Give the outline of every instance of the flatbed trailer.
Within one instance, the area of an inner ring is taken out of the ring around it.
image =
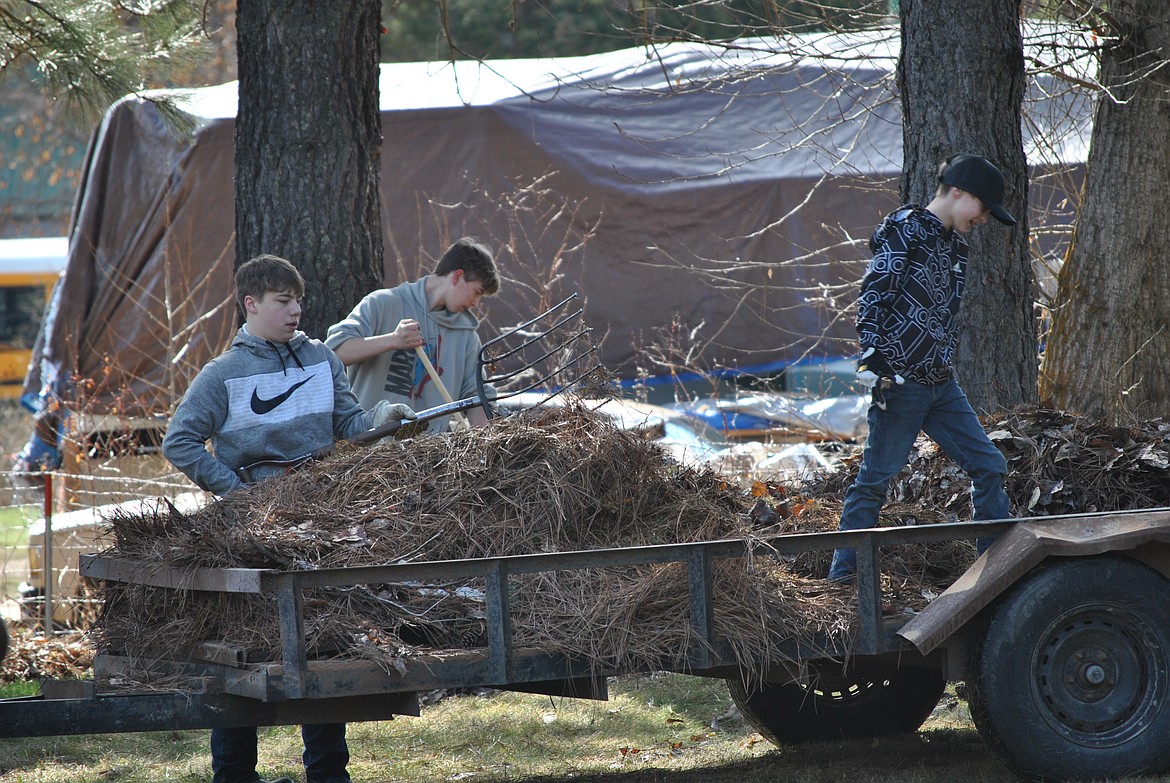
[[[1170,615],[1170,508],[1143,511],[874,529],[462,560],[293,571],[258,569],[171,569],[100,555],[83,556],[81,572],[90,579],[131,582],[176,589],[275,595],[281,630],[280,660],[251,662],[243,652],[208,643],[195,658],[156,661],[149,672],[179,684],[173,692],[96,691],[91,681],[47,681],[35,697],[0,700],[0,738],[376,720],[420,713],[417,694],[443,688],[492,688],[605,700],[608,677],[638,672],[513,645],[508,579],[521,574],[678,562],[687,564],[691,648],[642,671],[667,671],[725,679],[738,706],[763,735],[779,743],[915,731],[931,712],[948,681],[966,681],[975,723],[994,751],[1026,777],[1055,780],[1112,778],[1170,770],[1170,766]],[[399,671],[369,660],[309,660],[305,645],[303,595],[313,588],[406,582],[436,583],[482,578],[485,590],[487,647],[410,656]],[[744,672],[728,644],[716,636],[711,565],[721,558],[789,556],[839,547],[858,548],[857,612],[850,634],[788,640],[775,647],[775,660],[760,671]],[[883,616],[878,554],[884,547],[994,537],[997,541],[948,590],[910,618]],[[144,673],[127,658],[99,651],[94,662],[95,681],[135,679]]]

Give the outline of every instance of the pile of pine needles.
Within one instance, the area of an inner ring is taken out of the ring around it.
[[[113,516],[114,556],[171,568],[260,568],[295,570],[486,557],[753,537],[761,532],[750,517],[755,498],[714,473],[694,470],[672,462],[656,444],[577,404],[515,414],[475,430],[383,442],[371,448],[342,450],[286,476],[268,480],[185,516],[163,505],[153,513]],[[513,576],[509,581],[514,645],[558,652],[624,668],[679,667],[692,643],[686,564],[668,563]],[[385,584],[314,590],[306,596],[306,639],[310,657],[370,658],[399,669],[403,658],[426,650],[475,647],[486,644],[483,580],[461,582]],[[279,630],[273,597],[173,590],[110,581],[104,585],[104,610],[95,628],[99,647],[135,657],[176,657],[207,639],[269,659],[279,655]],[[717,631],[747,668],[775,659],[777,642],[848,632],[850,592],[803,575],[772,557],[715,560],[714,602]]]

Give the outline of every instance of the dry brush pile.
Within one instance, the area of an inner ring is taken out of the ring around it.
[[[677,466],[653,443],[636,434],[618,430],[607,418],[575,405],[513,415],[481,429],[378,444],[371,448],[346,450],[289,475],[269,480],[186,516],[164,507],[152,514],[112,517],[116,556],[169,567],[238,567],[288,570],[471,558],[685,542],[753,536],[752,497],[714,474]],[[515,646],[540,648],[625,667],[678,666],[691,643],[686,564],[672,563],[512,576],[509,585]],[[313,591],[306,599],[306,634],[311,657],[362,657],[398,667],[401,658],[428,648],[457,648],[484,645],[483,583],[385,584]],[[274,657],[280,646],[274,601],[256,596],[175,591],[111,582],[104,585],[105,610],[96,627],[99,646],[139,657],[171,656],[207,639]],[[774,658],[776,641],[847,630],[849,592],[802,576],[773,557],[716,560],[714,581],[716,629],[748,666]]]

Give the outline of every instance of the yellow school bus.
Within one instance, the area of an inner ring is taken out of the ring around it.
[[[20,397],[34,342],[39,330],[46,305],[53,288],[65,266],[67,251],[67,239],[62,237],[8,239],[0,240],[0,399],[14,399]]]

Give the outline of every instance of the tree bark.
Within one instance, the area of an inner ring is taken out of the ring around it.
[[[1006,185],[1005,206],[1019,222],[1011,229],[994,221],[971,232],[967,286],[960,316],[960,340],[955,366],[963,387],[976,411],[990,412],[1037,399],[1037,348],[1034,312],[1034,280],[1027,248],[1027,170],[1020,122],[1025,83],[1019,0],[901,0],[902,48],[898,70],[903,120],[904,167],[900,185],[903,202],[928,203],[936,192],[938,164],[955,153],[976,153],[989,158],[1004,172]]]
[[[237,17],[239,84],[239,106],[236,129],[236,230],[237,266],[259,253],[272,253],[286,258],[299,268],[307,283],[301,329],[320,339],[329,325],[344,316],[360,298],[383,282],[383,251],[380,216],[380,161],[382,137],[379,108],[379,66],[380,0],[239,0]]]
[[[1111,3],[1102,19],[1107,37],[1100,55],[1100,78],[1107,91],[1102,94],[1093,127],[1082,206],[1066,260],[1062,266],[1043,366],[1041,393],[1053,405],[1120,424],[1167,415],[1170,404],[1170,280],[1164,257],[1170,245],[1170,224],[1162,211],[1170,195],[1170,77],[1166,65],[1170,42],[1170,9],[1163,0],[1123,0]]]

